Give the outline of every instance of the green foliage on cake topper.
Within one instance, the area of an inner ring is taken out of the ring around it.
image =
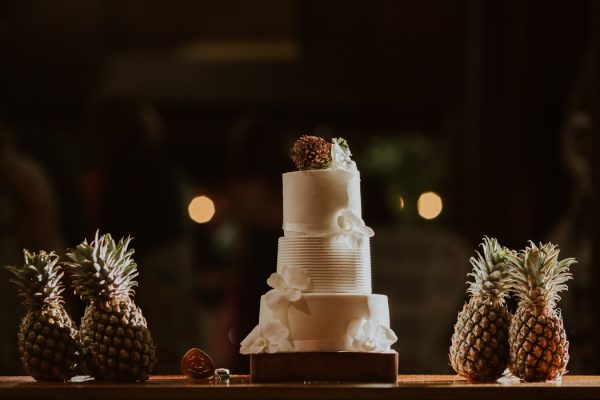
[[[333,138],[332,141],[335,144],[339,145],[342,149],[343,151],[349,155],[351,155],[349,145],[346,139],[340,137],[338,138]]]

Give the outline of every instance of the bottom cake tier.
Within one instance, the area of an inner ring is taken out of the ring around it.
[[[278,320],[288,328],[290,333],[290,341],[295,352],[371,351],[383,352],[392,350],[387,343],[383,348],[373,347],[378,343],[376,335],[389,331],[389,312],[387,296],[378,294],[358,295],[350,294],[304,293],[301,299],[291,304],[277,315],[268,307],[264,295],[261,299],[259,321],[261,323],[271,320]]]

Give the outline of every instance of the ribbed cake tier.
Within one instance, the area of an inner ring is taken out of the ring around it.
[[[349,210],[361,219],[360,175],[358,171],[352,172],[339,169],[333,170],[314,170],[289,172],[283,174],[283,228],[285,236],[292,236],[318,234],[332,234],[338,232],[337,217],[342,210]]]
[[[284,267],[303,269],[311,279],[311,284],[304,292],[311,293],[339,293],[368,294],[372,293],[371,282],[371,268],[369,239],[368,238],[360,249],[350,249],[344,240],[333,236],[324,237],[279,237],[278,247],[277,272],[281,273]]]
[[[362,295],[338,294],[315,294],[305,293],[301,300],[291,304],[280,318],[282,323],[289,328],[293,351],[302,352],[327,351],[357,351],[352,345],[352,340],[348,333],[349,323],[353,320],[369,320],[376,321],[383,326],[389,328],[389,312],[387,296],[378,294]],[[265,302],[265,296],[261,296],[259,322],[272,320],[276,318]],[[388,348],[383,351],[391,350]]]

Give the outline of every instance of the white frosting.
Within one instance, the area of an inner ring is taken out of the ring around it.
[[[363,246],[357,249],[349,249],[345,241],[334,236],[318,237],[304,237],[279,237],[277,265],[277,272],[281,273],[283,268],[303,269],[311,279],[311,284],[303,291],[307,293],[338,293],[371,294],[371,272],[370,249],[368,238]]]
[[[366,320],[377,321],[379,325],[389,329],[389,312],[387,296],[376,294],[365,295],[304,293],[300,300],[290,304],[280,315],[275,315],[265,302],[265,295],[261,297],[259,324],[278,319],[284,325],[288,327],[290,333],[289,340],[294,351],[302,352],[329,351],[357,351],[352,336],[348,334],[350,323],[355,320]],[[388,347],[377,351],[390,351],[389,344]]]
[[[284,237],[279,238],[277,269],[266,281],[272,289],[261,297],[259,324],[241,343],[240,352],[244,354],[267,352],[293,351],[297,352],[342,351],[386,352],[398,338],[389,327],[389,313],[387,296],[371,294],[371,268],[369,239],[374,233],[361,219],[360,176],[348,150],[334,141],[332,148],[333,169],[298,171],[283,174],[283,221]]]
[[[332,234],[340,233],[337,218],[343,210],[348,210],[361,219],[360,175],[358,171],[352,172],[341,169],[326,169],[322,170],[294,171],[283,174],[283,227],[285,236]]]

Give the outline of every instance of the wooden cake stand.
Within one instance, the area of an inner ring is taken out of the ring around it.
[[[349,352],[290,352],[288,353],[263,353],[250,355],[250,373],[252,382],[262,383],[273,382],[305,382],[310,381],[321,382],[358,382],[395,383],[398,375],[398,356],[397,352],[383,353]]]

